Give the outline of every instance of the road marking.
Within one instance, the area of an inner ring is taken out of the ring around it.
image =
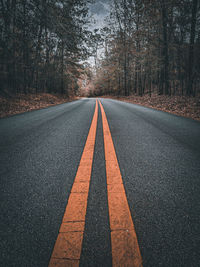
[[[102,116],[103,130],[106,167],[107,184],[108,200],[109,214],[111,234],[112,258],[112,263],[114,267],[118,266],[135,267],[142,267],[142,260],[135,230],[127,200],[122,178],[118,163],[111,134],[105,112],[102,105],[99,100]]]
[[[85,226],[85,220],[87,205],[88,194],[92,168],[94,149],[95,144],[97,123],[98,115],[98,102],[96,101],[95,111],[89,132],[76,175],[74,182],[68,201],[61,226],[59,232],[49,264],[49,267],[58,266],[56,267],[73,266],[71,267],[79,266],[80,257],[81,255],[83,235]]]

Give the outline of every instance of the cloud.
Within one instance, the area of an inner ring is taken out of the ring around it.
[[[110,0],[102,0],[100,1],[96,0],[96,2],[92,4],[90,4],[89,8],[90,12],[93,16],[96,22],[91,28],[91,29],[104,27],[105,25],[104,19],[108,16],[110,7],[109,4]]]
[[[95,20],[95,23],[92,23],[89,28],[93,31],[96,28],[102,28],[106,26],[105,18],[109,15],[110,9],[110,5],[108,4],[112,1],[110,0],[96,0],[94,3],[89,5],[89,10],[91,14]],[[93,67],[94,65],[94,59],[95,58],[91,57],[88,59],[88,63],[90,63]],[[103,50],[105,49],[102,48],[98,49],[98,55],[101,56],[99,55],[105,51]]]
[[[91,13],[91,14],[95,14],[104,16],[108,14],[109,12],[109,2],[111,1],[104,0],[98,1],[98,0],[92,4],[89,5],[89,9]]]
[[[99,2],[96,3],[91,5],[90,10],[92,14],[104,15],[108,13],[107,12],[105,5],[103,4],[105,3]]]

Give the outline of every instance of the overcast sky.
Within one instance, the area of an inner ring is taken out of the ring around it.
[[[105,17],[109,15],[110,7],[109,2],[110,4],[111,0],[95,0],[94,4],[90,4],[89,7],[89,9],[94,18],[96,22],[95,24],[92,24],[90,28],[91,30],[99,28],[99,29],[105,26],[106,25],[104,21]],[[90,64],[94,65],[94,58],[92,57],[90,57],[88,61]],[[100,55],[105,50],[101,49],[100,48],[98,54]]]
[[[105,17],[109,14],[110,5],[109,7],[110,0],[95,0],[95,2],[94,4],[90,4],[89,8],[91,13],[94,17],[95,21],[96,19],[96,25],[95,23],[94,28],[100,28],[104,26],[104,21]]]

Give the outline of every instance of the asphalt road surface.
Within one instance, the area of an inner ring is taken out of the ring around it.
[[[129,206],[135,229],[144,267],[155,267],[159,266],[174,267],[196,267],[200,265],[200,123],[195,121],[136,105],[108,99],[99,99],[105,111],[109,125],[120,169]],[[15,266],[39,267],[48,266],[79,164],[94,114],[96,99],[82,99],[77,101],[23,114],[0,120],[0,203],[1,207],[0,230],[0,266],[4,267]],[[107,194],[103,131],[101,112],[99,107],[93,163],[88,200],[80,262],[80,266],[112,266],[112,255]]]

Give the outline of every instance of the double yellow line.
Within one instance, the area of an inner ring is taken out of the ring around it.
[[[93,161],[98,115],[98,103],[96,99],[96,105],[94,115],[84,149],[68,201],[59,232],[54,248],[49,265],[49,267],[79,266],[82,247],[82,243],[85,225],[85,221],[90,181]],[[106,167],[108,202],[110,224],[111,236],[112,258],[112,266],[141,267],[142,265],[142,260],[132,219],[126,196],[122,179],[108,123],[105,112],[102,105],[99,100],[102,116],[104,142]]]

